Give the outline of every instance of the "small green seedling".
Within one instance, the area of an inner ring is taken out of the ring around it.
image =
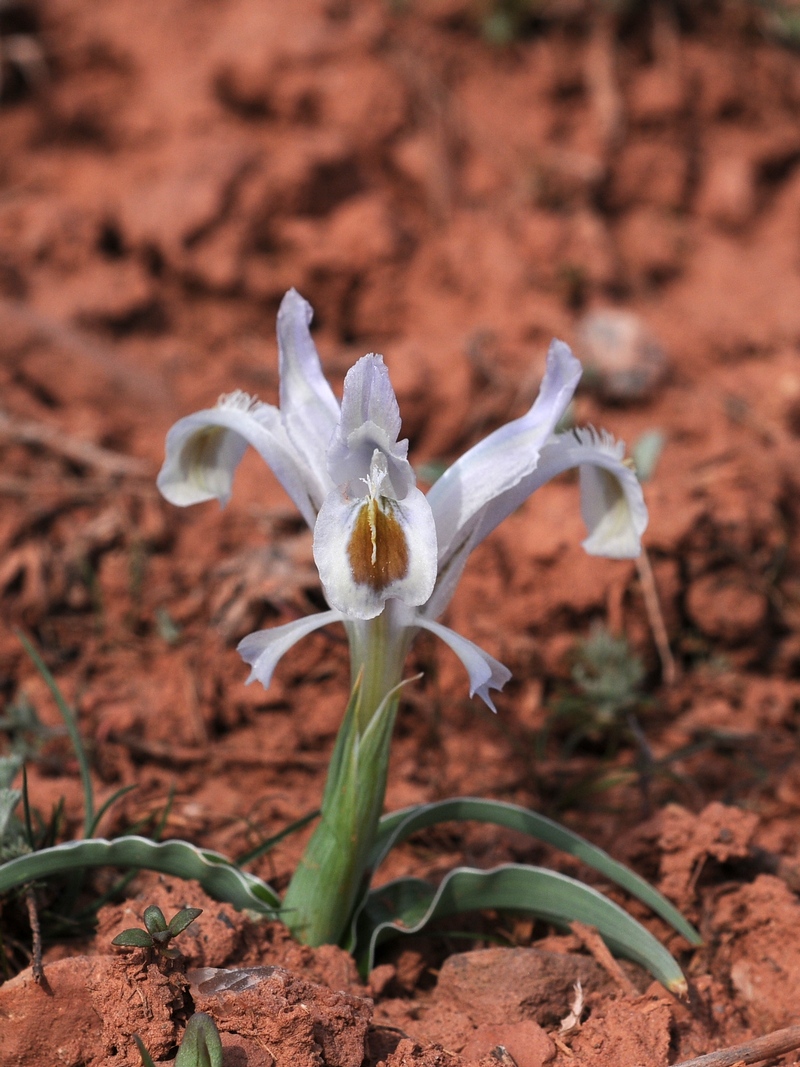
[[[146,929],[130,928],[123,931],[112,940],[112,945],[134,948],[144,948],[164,958],[175,959],[181,955],[177,949],[169,947],[169,942],[184,930],[202,913],[202,909],[194,908],[185,908],[176,913],[168,924],[159,906],[151,905],[144,911],[143,918]]]
[[[205,1013],[197,1012],[189,1020],[173,1067],[222,1067],[223,1061],[221,1040],[215,1024],[210,1016]],[[141,1055],[143,1067],[156,1067],[138,1034],[133,1036]]]

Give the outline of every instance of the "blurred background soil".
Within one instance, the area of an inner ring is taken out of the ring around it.
[[[250,631],[296,618],[323,605],[307,530],[257,456],[245,458],[229,508],[172,509],[154,488],[171,422],[237,388],[277,402],[276,307],[293,285],[315,306],[315,339],[334,386],[365,351],[385,354],[421,481],[534,400],[552,336],[573,344],[588,368],[572,415],[642,447],[658,432],[663,447],[647,487],[649,567],[586,557],[575,480],[548,485],[477,550],[446,619],[514,671],[493,716],[469,698],[462,668],[441,645],[419,638],[409,668],[423,671],[400,712],[387,803],[392,808],[467,792],[519,802],[554,815],[655,880],[703,930],[708,946],[693,956],[668,939],[695,981],[695,1008],[643,1008],[630,992],[599,997],[572,1054],[579,1062],[660,1064],[793,1022],[800,969],[794,860],[800,847],[800,541],[800,57],[791,40],[797,12],[748,2],[492,3],[475,0],[115,0],[5,0],[0,6],[0,675],[5,749],[25,754],[32,802],[44,813],[65,797],[64,836],[78,834],[82,802],[76,763],[53,703],[13,630],[29,634],[80,717],[100,800],[135,782],[102,823],[106,837],[132,826],[185,838],[235,856],[316,807],[348,687],[346,644],[337,632],[313,635],[284,658],[270,691],[250,686],[234,645]],[[544,862],[581,875],[578,865],[503,831],[459,827],[425,832],[391,858],[381,876],[440,875],[455,863]],[[395,1008],[395,1027],[460,1054],[478,1020],[415,1029]],[[253,868],[282,890],[303,846],[303,834],[288,838]],[[408,997],[459,943],[447,946],[392,980]],[[647,1020],[659,1031],[621,1058],[617,1037]],[[500,920],[509,942],[528,946],[547,930]],[[662,938],[665,928],[632,908]]]

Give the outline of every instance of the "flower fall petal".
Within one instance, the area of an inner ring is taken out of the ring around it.
[[[236,649],[242,657],[252,668],[246,684],[258,679],[267,690],[270,684],[275,667],[284,654],[300,640],[317,629],[342,620],[341,612],[331,610],[311,615],[277,627],[252,633],[241,640]]]
[[[315,510],[310,494],[315,484],[308,467],[289,439],[277,409],[257,401],[242,392],[220,398],[217,406],[182,418],[167,432],[166,457],[157,480],[159,491],[173,504],[184,506],[217,498],[224,507],[230,496],[233,477],[248,444],[256,450],[270,467],[309,525],[314,526]]]
[[[349,498],[341,489],[334,490],[325,501],[318,516],[314,534],[314,556],[327,599],[332,607],[353,618],[370,619],[381,613],[388,598],[398,598],[408,606],[422,605],[430,597],[436,578],[436,532],[430,508],[423,493],[414,486],[401,501],[369,493],[366,497]]]
[[[555,435],[542,450],[539,463],[535,471],[511,490],[495,500],[486,508],[475,531],[476,543],[487,535],[542,485],[568,469],[579,468],[581,492],[581,512],[590,534],[582,544],[589,554],[617,558],[635,558],[641,552],[641,537],[647,525],[648,517],[641,486],[633,470],[623,461],[624,443],[615,441],[610,434],[588,428]]]
[[[461,661],[468,673],[470,682],[470,695],[479,695],[494,713],[496,709],[490,694],[491,689],[500,690],[512,676],[510,671],[501,663],[478,646],[451,629],[435,621],[417,616],[415,621],[417,625],[430,631],[446,643]]]

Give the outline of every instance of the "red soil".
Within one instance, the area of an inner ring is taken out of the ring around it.
[[[646,541],[677,675],[665,678],[636,565],[587,558],[573,482],[550,484],[476,551],[446,621],[503,660],[514,673],[492,718],[468,698],[462,669],[440,645],[419,640],[410,666],[425,671],[400,712],[387,801],[389,808],[469,792],[526,804],[555,815],[650,878],[701,928],[706,946],[694,952],[638,907],[631,908],[682,959],[693,993],[683,1005],[631,966],[612,979],[575,937],[504,917],[472,929],[515,945],[453,955],[465,943],[444,938],[398,944],[363,987],[339,949],[307,950],[173,879],[147,879],[126,904],[106,907],[87,957],[58,945],[46,956],[50,996],[25,973],[0,988],[0,1066],[138,1064],[131,1034],[139,1032],[157,1060],[170,1054],[193,1004],[219,1019],[229,1065],[370,1063],[398,1067],[497,1063],[491,1049],[503,1044],[520,1067],[658,1067],[794,1023],[800,970],[798,707],[800,703],[800,363],[800,59],[770,35],[756,5],[641,5],[617,21],[591,6],[553,4],[508,47],[487,44],[469,0],[389,4],[380,0],[21,2],[0,7],[0,34],[21,32],[41,51],[48,76],[9,65],[0,103],[0,677],[7,703],[26,695],[48,726],[61,720],[11,627],[30,633],[78,714],[100,800],[135,782],[99,828],[107,837],[141,821],[151,832],[173,789],[165,832],[235,856],[316,806],[347,689],[346,647],[319,633],[287,655],[269,692],[250,686],[234,645],[247,632],[304,615],[322,602],[308,533],[257,458],[245,460],[230,507],[170,508],[153,488],[170,423],[237,387],[277,400],[274,317],[282,293],[293,284],[315,305],[318,349],[335,384],[364,351],[386,354],[416,464],[445,461],[532,402],[552,335],[580,345],[588,310],[624,307],[659,344],[623,357],[623,386],[604,362],[575,401],[575,422],[601,424],[631,444],[652,428],[665,434],[665,450],[646,492],[651,519]],[[625,635],[647,668],[636,723],[591,724],[575,748],[552,710],[571,691],[569,656],[596,620]],[[110,937],[157,902],[206,908],[183,945],[190,967],[276,966],[252,994],[204,994],[203,981],[111,955]],[[458,863],[543,862],[590,879],[576,864],[508,832],[457,826],[423,833],[391,857],[380,876],[437,876]],[[37,746],[27,770],[32,801],[45,815],[64,796],[67,837],[80,834],[81,796],[74,755],[63,736]],[[289,837],[254,869],[282,890],[306,837]],[[581,1025],[558,1035],[580,977],[586,999]],[[7,941],[8,959],[24,966],[24,950]]]

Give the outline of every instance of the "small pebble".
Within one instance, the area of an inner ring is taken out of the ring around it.
[[[618,403],[634,403],[651,399],[667,375],[668,361],[664,348],[638,315],[631,312],[613,309],[588,312],[578,323],[576,349],[585,369],[584,384],[596,391],[603,399]]]

